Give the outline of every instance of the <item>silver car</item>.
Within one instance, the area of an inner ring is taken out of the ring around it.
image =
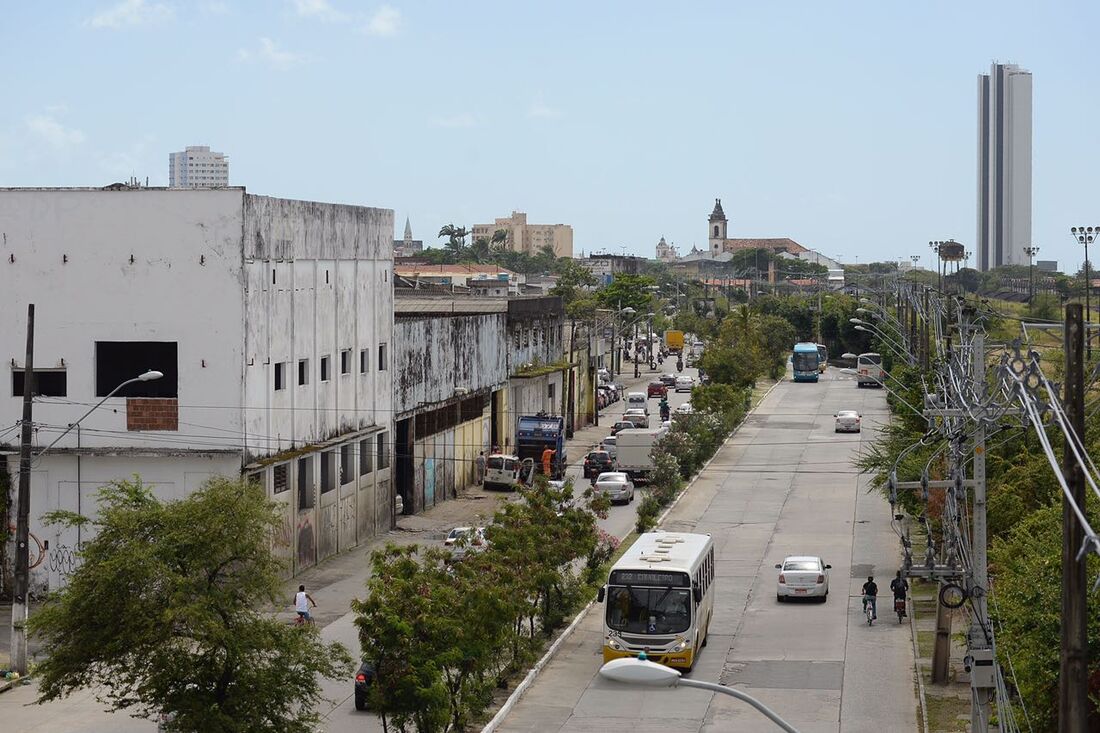
[[[594,483],[594,489],[597,493],[607,496],[612,503],[619,503],[626,504],[632,502],[634,498],[635,488],[633,483],[627,474],[622,472],[606,472],[600,474]]]
[[[604,438],[601,444],[602,449],[606,451],[614,461],[617,457],[617,435],[611,435]]]
[[[835,432],[853,432],[857,433],[861,432],[861,415],[855,411],[849,410],[844,410],[835,414]]]

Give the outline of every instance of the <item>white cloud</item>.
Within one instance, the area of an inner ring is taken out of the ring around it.
[[[261,62],[276,70],[287,70],[305,61],[305,57],[286,50],[279,49],[271,38],[261,37],[259,41],[259,48],[255,50],[240,49],[237,55],[240,60],[248,62]]]
[[[292,3],[298,16],[317,19],[330,22],[337,22],[347,20],[348,16],[344,13],[336,9],[330,4],[328,0],[292,0]]]
[[[477,120],[471,113],[462,113],[450,117],[437,119],[433,121],[434,126],[444,128],[469,128],[477,125]]]
[[[396,35],[398,31],[401,19],[400,11],[388,5],[382,5],[367,21],[362,30],[370,35],[385,37]]]
[[[158,166],[160,155],[154,149],[155,137],[146,134],[143,138],[129,145],[127,149],[104,154],[100,153],[95,156],[100,166],[107,175],[119,180],[133,176],[143,178],[150,175],[150,171],[154,172],[153,179],[164,170]]]
[[[174,10],[171,6],[160,3],[147,4],[145,0],[122,0],[116,4],[100,11],[87,21],[92,28],[103,28],[120,29],[126,27],[149,25],[170,21],[174,16]]]
[[[27,128],[33,135],[47,143],[56,150],[60,151],[74,145],[78,145],[86,140],[83,132],[74,128],[67,128],[50,114],[29,115],[25,120]]]
[[[540,92],[528,107],[528,117],[536,119],[551,119],[561,117],[561,110],[548,106]]]
[[[217,0],[210,0],[201,4],[200,8],[202,13],[212,16],[223,16],[228,15],[232,12],[228,3]]]

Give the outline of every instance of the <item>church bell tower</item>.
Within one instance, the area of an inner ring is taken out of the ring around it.
[[[720,199],[716,198],[714,208],[708,219],[708,235],[710,255],[714,257],[723,252],[727,235],[727,219],[722,207]]]

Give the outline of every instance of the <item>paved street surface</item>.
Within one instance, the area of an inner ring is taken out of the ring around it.
[[[733,685],[761,700],[802,732],[851,732],[916,731],[916,700],[910,631],[888,613],[889,597],[879,596],[884,612],[872,628],[860,616],[860,587],[870,573],[885,591],[899,563],[898,543],[889,525],[889,505],[876,493],[870,494],[851,463],[872,431],[857,435],[833,434],[833,413],[840,409],[859,409],[867,429],[889,418],[882,391],[857,389],[854,381],[831,370],[819,384],[781,383],[718,454],[664,523],[663,529],[707,532],[716,538],[718,587],[711,635],[691,677]],[[764,731],[776,729],[756,711],[738,700],[697,690],[633,688],[600,678],[603,605],[596,605],[502,725],[501,731]],[[776,562],[795,554],[820,555],[833,566],[827,604],[776,603]]]
[[[276,612],[289,623],[294,617],[290,602],[299,583],[304,583],[319,604],[314,613],[325,640],[343,643],[356,658],[360,649],[349,602],[362,594],[369,572],[369,553],[389,543],[440,545],[451,527],[486,523],[500,502],[514,500],[514,495],[473,488],[418,515],[400,518],[399,528],[370,543],[330,559],[285,584],[286,607]],[[35,685],[18,686],[0,695],[0,720],[4,720],[3,729],[31,733],[150,733],[157,728],[152,722],[119,714],[105,713],[90,691],[83,691],[67,699],[42,706],[34,705]],[[327,720],[320,730],[332,733],[381,731],[380,721],[373,713],[356,711],[352,699],[352,669],[346,679],[324,682],[324,693],[332,702],[321,709]],[[601,411],[600,425],[579,430],[568,444],[568,454],[573,462],[568,471],[583,491],[583,455],[609,433],[611,424],[625,411],[622,399]],[[620,538],[632,530],[643,489],[631,505],[611,507],[607,518],[599,521],[604,530]],[[632,366],[625,363],[617,380],[626,384],[628,391],[644,391],[647,383],[666,371],[676,372],[674,357],[653,373],[643,367],[639,379],[633,379]],[[669,401],[673,410],[687,400],[690,395],[669,393]],[[651,425],[658,425],[657,400],[650,400]],[[7,627],[0,629],[0,651],[7,651]],[[698,377],[695,369],[685,369],[684,374]]]

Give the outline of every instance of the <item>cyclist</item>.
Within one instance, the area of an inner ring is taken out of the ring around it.
[[[904,602],[906,598],[907,591],[909,590],[909,585],[906,579],[903,578],[900,570],[898,570],[895,578],[891,581],[890,586],[895,602],[900,599]],[[903,611],[902,616],[908,615]]]
[[[318,605],[306,591],[304,585],[300,585],[295,597],[295,606],[298,617],[298,623],[312,623],[313,619],[309,611],[311,603],[314,608]]]
[[[864,608],[869,602],[872,610],[872,619],[877,619],[877,596],[878,588],[874,580],[873,576],[869,576],[867,582],[862,587]]]

